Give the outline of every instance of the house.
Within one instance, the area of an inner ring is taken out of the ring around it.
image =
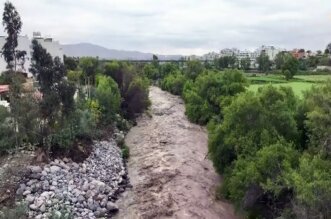
[[[31,66],[32,48],[32,40],[26,35],[24,36],[19,36],[18,39],[18,43],[17,50],[23,51],[27,52],[24,65],[22,63],[18,63],[17,67],[17,71],[24,72],[22,73],[27,73],[28,77],[30,77],[33,75],[29,72],[30,64]],[[40,32],[34,32],[33,34],[33,38],[31,39],[35,39],[53,56],[51,57],[55,57],[58,56],[63,62],[63,52],[61,46],[58,41],[54,41],[51,37],[42,37]],[[0,56],[0,74],[5,71],[6,71],[7,65],[7,64],[2,56]],[[6,39],[6,37],[4,36],[0,36],[0,47],[2,48],[5,43]]]
[[[8,102],[9,96],[8,98],[9,90],[9,85],[0,85],[0,106],[3,106],[7,108],[9,107],[9,100]]]

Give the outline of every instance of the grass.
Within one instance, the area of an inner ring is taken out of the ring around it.
[[[282,86],[288,86],[292,88],[294,92],[299,98],[303,98],[303,91],[309,90],[313,85],[319,84],[324,82],[327,80],[331,80],[331,75],[299,75],[288,81],[281,75],[257,75],[259,76],[255,76],[247,77],[251,84],[248,89],[249,90],[255,92],[257,92],[259,88],[270,84],[277,87]]]
[[[303,97],[303,91],[309,90],[314,84],[315,83],[305,82],[289,82],[287,83],[281,83],[275,84],[269,83],[272,84],[272,85],[277,87],[282,86],[288,86],[292,88],[295,94],[296,95],[301,98]],[[259,88],[268,85],[266,84],[253,84],[249,86],[248,90],[250,91],[254,91],[254,92],[258,91]]]

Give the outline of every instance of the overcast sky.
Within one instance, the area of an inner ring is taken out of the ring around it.
[[[242,49],[253,49],[261,45],[273,45],[278,47],[291,48],[324,49],[327,43],[331,42],[331,0],[12,0],[20,14],[23,21],[23,27],[22,34],[31,36],[33,31],[39,31],[44,35],[50,35],[64,44],[86,42],[97,44],[112,49],[135,50],[146,52],[152,52],[160,54],[201,54],[211,51],[218,51],[223,48],[230,47],[236,47]],[[0,0],[2,6],[6,1]]]

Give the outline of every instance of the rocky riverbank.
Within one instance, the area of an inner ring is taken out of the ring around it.
[[[114,203],[119,193],[124,191],[127,183],[127,172],[122,157],[121,151],[114,140],[107,141],[95,142],[93,146],[93,153],[82,163],[76,163],[67,158],[57,159],[43,166],[28,166],[30,172],[21,184],[16,192],[18,196],[22,196],[29,208],[28,217],[38,219],[55,217],[56,218],[71,216],[84,219],[88,218],[109,217],[119,209]]]

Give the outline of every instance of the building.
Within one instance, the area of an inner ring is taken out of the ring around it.
[[[255,52],[257,56],[256,59],[262,52],[265,53],[269,57],[271,61],[274,61],[278,53],[282,52],[283,51],[287,51],[284,49],[277,48],[273,46],[267,46],[263,45],[259,48],[255,51]]]
[[[31,39],[36,39],[52,56],[53,57],[59,57],[63,62],[63,52],[61,46],[58,41],[54,41],[52,38],[48,37],[42,37],[40,33],[41,32],[34,32],[33,34],[33,38]],[[17,70],[26,73],[28,73],[28,76],[32,76],[29,70],[31,64],[32,50],[32,40],[27,37],[29,36],[19,36],[18,39],[18,43],[17,50],[24,51],[28,52],[27,53],[25,58],[25,62],[24,66],[17,65]],[[6,70],[7,64],[2,56],[0,58],[0,73]],[[0,36],[0,48],[2,48],[5,43],[5,36]]]
[[[212,52],[208,53],[202,56],[202,59],[205,60],[212,60],[216,59],[220,57],[220,54],[215,52]]]
[[[220,55],[221,57],[230,56],[235,56],[240,52],[239,49],[235,48],[229,49],[231,48],[225,48],[227,49],[223,49],[220,51]]]

